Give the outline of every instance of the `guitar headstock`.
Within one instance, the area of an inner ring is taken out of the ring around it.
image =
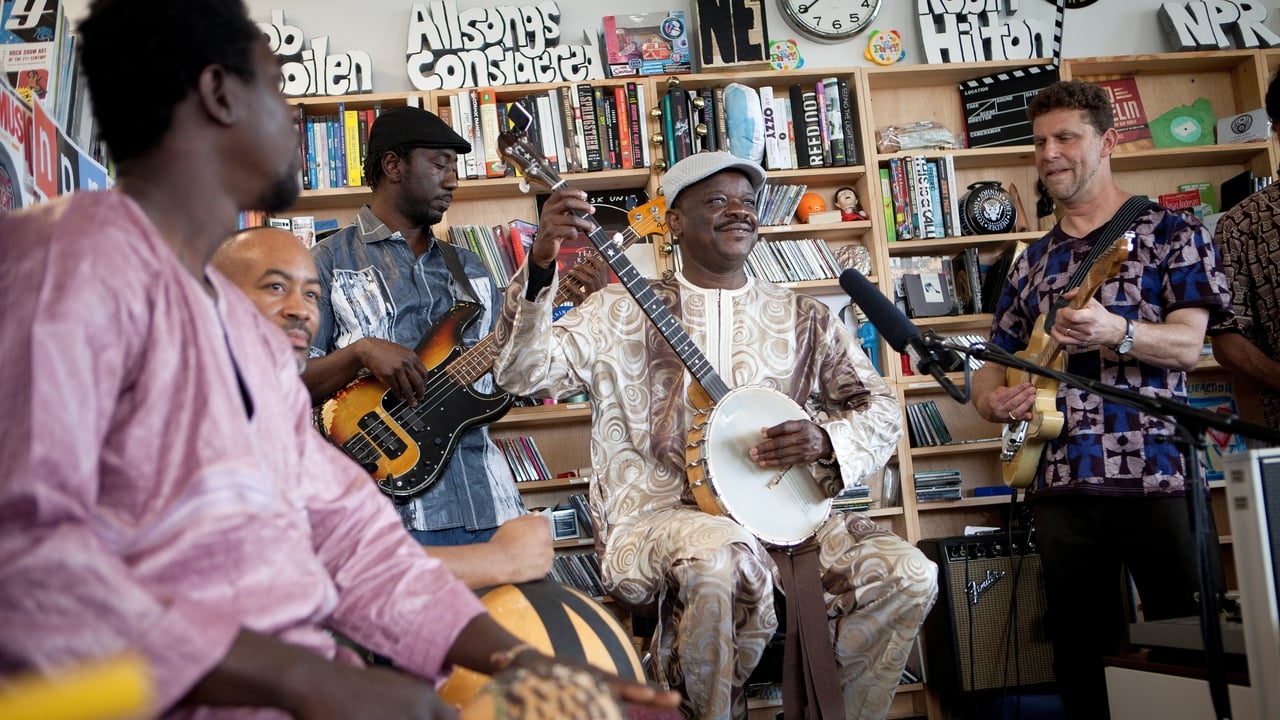
[[[513,163],[529,178],[543,185],[550,190],[555,190],[566,183],[548,161],[529,141],[524,131],[508,131],[500,134],[498,140],[499,151],[508,160]]]
[[[666,203],[666,197],[660,196],[654,200],[634,208],[628,212],[628,222],[631,229],[640,237],[655,234],[665,233],[668,229],[665,221]]]

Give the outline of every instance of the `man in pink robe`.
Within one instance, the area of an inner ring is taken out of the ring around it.
[[[414,543],[366,475],[306,424],[308,397],[288,342],[225,278],[205,266],[242,209],[283,210],[298,196],[297,129],[277,87],[278,65],[240,0],[95,0],[81,29],[84,68],[101,131],[119,170],[115,191],[67,195],[0,221],[1,392],[9,419],[0,438],[0,678],[22,672],[46,674],[131,650],[146,658],[156,691],[156,714],[172,717],[431,718],[453,716],[430,688],[456,663],[483,672],[556,663],[498,627],[468,589]],[[332,629],[391,659],[409,675],[382,668],[365,669],[335,648]],[[675,699],[642,686],[614,683],[622,699],[671,706]]]

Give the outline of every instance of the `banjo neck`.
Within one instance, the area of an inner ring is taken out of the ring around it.
[[[591,241],[648,318],[658,330],[709,397],[713,404],[718,402],[729,393],[729,389],[696,344],[688,335],[682,326],[623,252],[597,223],[596,228],[588,235]]]
[[[588,236],[593,245],[673,350],[714,404],[729,394],[729,389],[691,338],[624,253],[622,248],[613,240],[592,216],[574,211],[575,215],[586,219],[594,226]],[[499,148],[502,154],[520,167],[528,178],[534,179],[554,192],[569,185],[536,149],[532,147],[523,133],[505,132],[499,138]]]

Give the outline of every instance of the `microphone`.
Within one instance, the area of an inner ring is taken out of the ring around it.
[[[933,337],[926,339],[915,325],[874,285],[856,270],[851,268],[844,271],[839,278],[840,285],[851,298],[862,310],[884,339],[899,353],[905,353],[908,347],[914,350],[919,358],[917,368],[920,372],[930,374],[955,401],[962,403],[968,403],[968,393],[958,388],[946,375],[946,357],[943,353],[945,347]]]

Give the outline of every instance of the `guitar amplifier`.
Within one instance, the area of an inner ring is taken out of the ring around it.
[[[939,598],[924,627],[929,685],[946,694],[1037,685],[1054,682],[1052,649],[1043,626],[1045,605],[1040,558],[1033,543],[1015,541],[1011,548],[1006,534],[922,540],[919,548],[939,567]]]

